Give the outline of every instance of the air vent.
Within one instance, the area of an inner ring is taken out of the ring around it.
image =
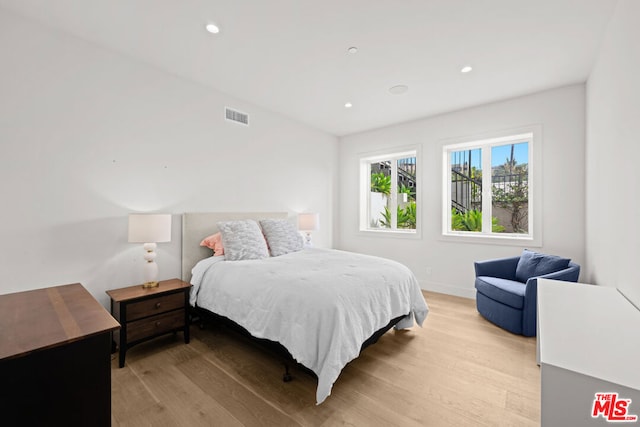
[[[227,107],[225,107],[225,116],[226,120],[231,121],[247,126],[249,125],[249,115]]]

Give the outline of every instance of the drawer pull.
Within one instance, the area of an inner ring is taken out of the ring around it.
[[[161,304],[162,303],[158,302],[155,304],[155,308],[158,309],[160,308]]]
[[[160,321],[157,321],[155,324],[156,327],[159,327],[161,323]]]

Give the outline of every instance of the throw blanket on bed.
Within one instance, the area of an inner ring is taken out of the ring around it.
[[[395,327],[399,329],[413,326],[415,320],[421,326],[428,312],[428,308],[415,277],[406,266],[388,259],[342,251],[322,249],[306,249],[284,255],[260,260],[225,261],[223,257],[211,257],[199,262],[192,271],[191,304],[229,318],[249,331],[253,336],[280,342],[298,362],[314,371],[318,378],[316,400],[319,405],[330,395],[332,386],[347,363],[358,356],[363,342],[375,332],[388,324],[391,319],[407,314]]]

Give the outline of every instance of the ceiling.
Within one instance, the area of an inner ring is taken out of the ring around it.
[[[50,26],[259,106],[282,114],[321,130],[340,136],[569,84],[586,81],[608,22],[618,0],[181,0],[0,0],[0,6]],[[205,24],[215,22],[222,29],[218,35],[207,33]],[[402,94],[390,94],[389,87],[406,84],[409,90]],[[463,65],[472,65],[473,71],[461,74]],[[357,53],[348,53],[348,47],[358,47]],[[345,108],[345,102],[352,102],[352,108]]]

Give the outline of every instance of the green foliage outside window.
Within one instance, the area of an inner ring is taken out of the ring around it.
[[[411,201],[404,209],[399,206],[397,208],[397,229],[416,229],[416,205],[415,201]],[[380,220],[382,226],[386,228],[391,228],[391,214],[389,208],[386,206],[383,215],[383,219]]]
[[[398,194],[408,194],[409,203],[403,208],[399,206],[397,208],[397,229],[416,229],[416,202],[410,187],[401,184],[398,189]],[[391,177],[381,172],[371,174],[371,191],[390,196],[391,190]],[[379,221],[381,226],[387,228],[391,228],[391,214],[389,208],[385,205],[384,212],[381,213],[383,218]]]
[[[482,212],[478,210],[470,210],[464,213],[459,212],[455,209],[452,208],[451,229],[457,231],[463,231],[482,232]],[[497,217],[492,217],[492,232],[503,232],[505,229],[503,225],[499,225]]]
[[[386,175],[381,172],[377,173],[371,173],[371,191],[381,193],[386,195],[390,195],[391,189],[391,177]]]

